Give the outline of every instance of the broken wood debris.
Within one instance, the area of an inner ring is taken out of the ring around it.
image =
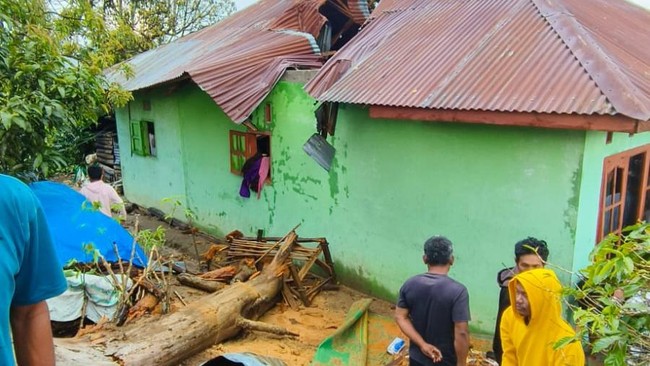
[[[296,243],[291,250],[287,273],[284,278],[285,289],[282,290],[282,295],[286,303],[292,308],[297,308],[300,301],[304,306],[309,306],[315,297],[327,283],[335,284],[336,280],[333,263],[326,238],[297,238]],[[264,237],[260,235],[256,237],[245,237],[238,231],[234,231],[226,237],[228,246],[226,253],[227,260],[233,261],[254,258],[257,265],[263,267],[267,255],[274,255],[278,253],[277,245],[285,238],[273,237]],[[318,275],[312,272],[315,265],[318,269]]]
[[[224,267],[213,270],[199,275],[199,277],[205,280],[213,280],[226,282],[230,280],[237,272],[237,267],[233,265],[229,265]]]
[[[198,276],[191,275],[191,274],[184,273],[177,276],[177,280],[183,285],[205,291],[211,293],[216,292],[226,287],[225,283],[214,280],[210,280],[204,279]]]
[[[267,265],[255,279],[236,283],[219,292],[205,297],[203,301],[191,303],[177,311],[160,318],[151,319],[124,331],[122,337],[104,345],[94,344],[87,339],[76,338],[74,344],[55,340],[57,359],[61,364],[70,364],[70,359],[65,359],[80,353],[97,355],[98,361],[93,363],[111,361],[124,365],[175,365],[211,345],[225,340],[235,335],[245,327],[255,323],[242,322],[241,318],[255,320],[273,306],[276,298],[282,287],[282,282],[293,247],[296,243],[296,234],[292,231],[279,247],[272,262]],[[155,337],[142,337],[143,334],[155,335]],[[102,348],[98,353],[97,348]]]
[[[237,323],[242,329],[249,330],[265,332],[278,335],[285,335],[294,337],[298,337],[299,334],[290,331],[286,329],[279,326],[274,325],[263,322],[255,321],[239,317]]]

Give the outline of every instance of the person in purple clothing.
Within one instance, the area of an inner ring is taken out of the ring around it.
[[[401,330],[410,340],[409,354],[411,366],[447,365],[452,366],[465,366],[469,348],[469,335],[468,324],[470,317],[468,291],[464,285],[448,277],[448,273],[454,262],[452,242],[443,236],[435,236],[425,241],[423,261],[429,267],[427,272],[408,279],[400,289],[395,315],[396,321]]]
[[[54,365],[54,352],[48,307],[45,300],[63,293],[68,287],[55,252],[45,218],[38,199],[26,185],[14,178],[0,174],[0,365]]]

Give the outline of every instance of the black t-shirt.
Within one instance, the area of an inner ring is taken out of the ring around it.
[[[409,310],[410,317],[414,327],[427,342],[437,347],[442,352],[443,360],[434,364],[431,358],[422,354],[419,348],[412,342],[409,349],[409,357],[424,365],[456,365],[456,357],[454,345],[454,322],[466,322],[470,320],[469,301],[469,295],[464,285],[444,275],[425,273],[413,277],[406,281],[400,290],[397,306]]]

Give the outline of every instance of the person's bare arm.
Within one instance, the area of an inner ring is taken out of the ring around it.
[[[470,339],[469,334],[468,322],[454,322],[454,345],[455,351],[457,358],[457,366],[465,366],[467,361],[469,350]]]
[[[40,302],[32,305],[22,306],[12,306],[10,314],[10,318],[17,364],[32,366],[37,365],[47,366],[55,364],[54,348],[53,344],[51,327],[48,308],[45,301]]]
[[[421,350],[423,354],[431,358],[434,362],[438,362],[442,360],[442,355],[439,349],[432,345],[426,342],[414,327],[409,316],[409,310],[398,306],[395,311],[395,319],[402,332]]]

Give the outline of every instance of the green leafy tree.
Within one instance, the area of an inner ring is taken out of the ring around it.
[[[75,0],[0,0],[0,171],[33,179],[46,177],[54,170],[61,170],[80,158],[77,147],[87,141],[89,127],[96,123],[98,116],[109,114],[113,107],[124,105],[132,96],[117,85],[107,83],[102,70],[137,54],[213,23],[234,11],[233,0],[168,0],[164,1],[128,0],[99,1]],[[125,64],[121,69],[128,77],[132,72]]]
[[[58,24],[59,31],[68,35],[68,46],[72,52],[87,52],[102,51],[94,57],[101,57],[105,67],[118,63],[150,49],[166,43],[215,23],[231,14],[235,9],[234,2],[230,0],[88,0],[59,0],[52,4],[52,8],[60,8]],[[103,24],[105,32],[94,32],[94,28],[88,28],[78,19],[88,19],[92,16],[99,19],[94,20],[96,24]],[[78,42],[79,38],[88,40],[96,47],[92,48]]]
[[[610,234],[599,243],[591,254],[591,264],[581,271],[583,280],[579,287],[567,291],[577,300],[578,306],[573,306],[574,318],[580,332],[577,339],[589,339],[591,353],[606,355],[604,360],[605,366],[643,365],[650,358],[650,349],[650,224],[639,224],[623,229],[623,235]],[[571,340],[567,339],[559,343],[566,343]]]
[[[96,122],[98,114],[108,113],[112,104],[119,105],[125,103],[131,96],[116,85],[109,85],[103,77],[101,64],[92,59],[68,52],[63,41],[64,37],[55,26],[55,19],[42,0],[0,0],[0,171],[15,174],[32,171],[39,176],[47,176],[50,170],[64,166],[66,162],[62,154],[57,148],[57,137],[70,131],[76,131]],[[100,22],[94,23],[94,17],[81,19],[89,29],[94,29],[100,34],[103,30]]]

